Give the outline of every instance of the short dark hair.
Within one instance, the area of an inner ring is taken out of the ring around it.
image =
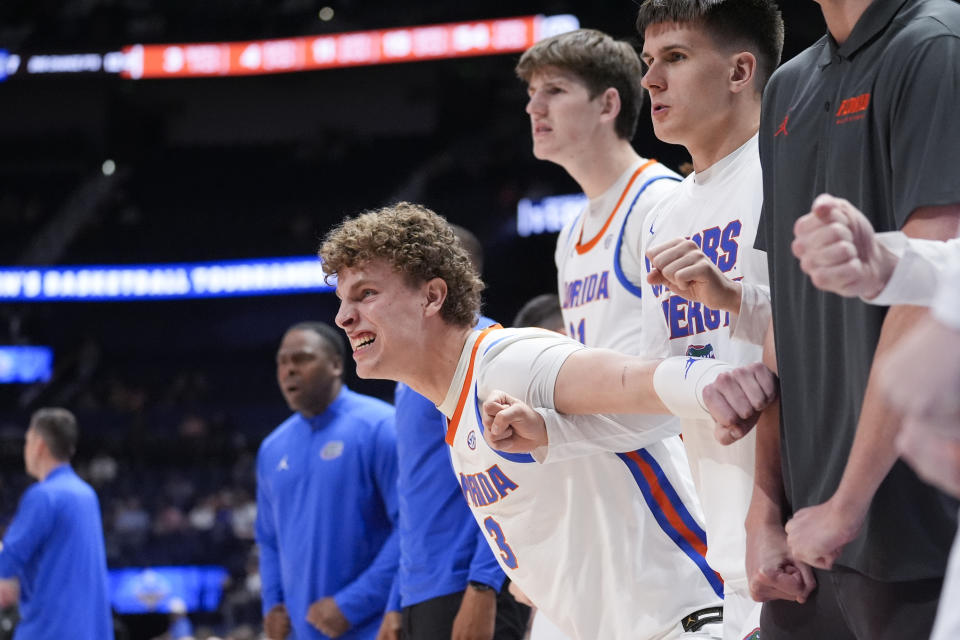
[[[754,54],[758,61],[757,88],[761,94],[770,77],[780,62],[784,39],[784,27],[781,13],[774,0],[644,0],[639,9],[636,27],[642,39],[650,25],[672,22],[701,24],[716,42],[728,46],[742,47]]]
[[[617,89],[620,98],[621,109],[615,122],[615,131],[620,138],[630,140],[634,137],[645,94],[641,85],[643,70],[638,54],[632,45],[623,41],[619,41],[600,31],[591,29],[580,29],[543,39],[535,44],[522,55],[514,71],[527,84],[535,74],[547,67],[553,67],[574,73],[586,86],[591,100],[610,88]]]
[[[333,355],[338,356],[342,364],[346,358],[346,351],[343,340],[342,333],[336,329],[325,323],[316,321],[303,321],[295,324],[288,328],[285,334],[295,330],[311,331],[317,334],[321,338]]]
[[[556,294],[541,294],[531,299],[520,309],[513,321],[512,327],[537,327],[552,329],[558,326],[562,328],[564,325],[559,298]]]
[[[30,421],[30,426],[43,440],[52,456],[59,461],[69,461],[75,453],[78,439],[78,426],[74,414],[67,409],[55,407],[39,409],[32,414]]]

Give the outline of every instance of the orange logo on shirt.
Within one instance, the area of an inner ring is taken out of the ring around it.
[[[849,98],[843,100],[836,114],[837,119],[835,124],[840,124],[865,117],[865,113],[869,105],[871,93],[865,93],[860,95]]]
[[[787,126],[789,118],[789,114],[787,114],[781,124],[777,130],[774,134],[774,137],[778,137],[781,133],[785,136],[789,135],[788,133]]]

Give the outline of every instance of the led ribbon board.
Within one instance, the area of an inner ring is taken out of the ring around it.
[[[0,302],[101,301],[206,298],[273,295],[333,291],[334,280],[327,282],[319,259],[315,257],[280,258],[215,262],[102,266],[71,266],[43,268],[0,268]]]

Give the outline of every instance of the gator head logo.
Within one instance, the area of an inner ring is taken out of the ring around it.
[[[760,640],[760,628],[758,627],[752,631],[746,636],[742,640]]]
[[[711,344],[705,345],[689,345],[685,354],[688,356],[704,358],[710,358],[715,359],[714,348]]]

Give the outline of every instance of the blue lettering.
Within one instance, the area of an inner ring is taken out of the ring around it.
[[[721,233],[719,227],[714,227],[703,231],[703,238],[702,251],[715,265],[718,261],[718,255],[717,250],[720,245],[721,237]]]
[[[703,242],[702,241],[701,234],[697,233],[699,234],[696,234],[690,238],[697,246],[702,248],[702,247]]]
[[[491,481],[498,494],[502,497],[506,497],[507,493],[517,489],[518,485],[514,482],[500,469],[498,465],[494,465],[487,470]]]
[[[491,504],[497,501],[498,497],[485,474],[480,473],[476,476],[480,489],[487,504]]]
[[[696,334],[704,332],[704,326],[703,317],[701,312],[702,306],[700,302],[690,302],[688,309],[688,322],[690,329],[690,334]]]
[[[488,504],[483,495],[478,481],[475,475],[467,475],[468,490],[470,491],[475,506],[485,506]]]
[[[721,315],[720,311],[704,308],[704,317],[705,323],[708,329],[711,330],[717,329],[720,325]]]
[[[740,220],[734,220],[729,223],[723,231],[720,246],[721,250],[717,264],[718,268],[723,272],[729,272],[735,265],[738,257],[739,245],[735,238],[739,237],[742,227]]]
[[[603,271],[600,276],[600,279],[597,294],[597,298],[600,299],[600,298],[609,299],[608,282],[608,271]]]
[[[571,300],[571,306],[579,306],[582,302],[580,296],[582,284],[582,280],[577,280],[572,283]]]
[[[593,300],[596,294],[597,290],[598,278],[597,274],[593,274],[588,278],[586,279],[585,286],[585,302],[589,302]]]
[[[671,339],[690,336],[690,328],[687,319],[687,313],[688,301],[679,296],[672,296],[669,300],[669,324],[671,332]]]

